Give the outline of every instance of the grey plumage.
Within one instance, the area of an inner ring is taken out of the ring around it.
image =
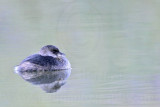
[[[60,87],[64,85],[71,72],[71,67],[70,63],[63,53],[61,53],[57,47],[51,45],[47,45],[47,46],[42,47],[38,54],[34,54],[24,59],[19,65],[15,67],[15,72],[19,74],[23,79],[35,85],[39,85],[42,89],[48,93],[56,92],[56,91],[60,89]]]

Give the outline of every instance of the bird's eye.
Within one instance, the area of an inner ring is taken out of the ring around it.
[[[60,51],[57,49],[53,49],[52,52],[54,53],[58,53]]]

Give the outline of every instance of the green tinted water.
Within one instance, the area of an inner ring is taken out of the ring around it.
[[[127,1],[123,0],[111,0],[113,1],[105,0],[54,0],[30,0],[26,1],[14,0],[1,0],[0,3],[0,56],[1,62],[0,66],[1,70],[0,87],[0,107],[76,107],[123,107],[159,107],[160,103],[160,59],[159,55],[160,51],[160,16],[159,12],[160,8],[160,2],[157,0],[148,1],[150,0],[131,0]],[[13,72],[13,67],[26,57],[37,52],[40,48],[47,44],[55,45],[60,48],[60,50],[66,54],[72,65],[72,72],[67,82],[58,92],[50,94],[46,93],[37,86],[35,86],[25,81]]]

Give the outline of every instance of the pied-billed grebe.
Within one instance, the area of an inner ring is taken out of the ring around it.
[[[19,65],[15,67],[15,72],[19,74],[23,73],[24,72],[30,72],[35,71],[33,72],[44,71],[50,71],[61,70],[70,69],[71,67],[70,63],[63,53],[61,53],[57,47],[52,45],[48,45],[43,47],[42,47],[40,51],[38,52],[40,53],[34,54],[32,55],[23,60]]]

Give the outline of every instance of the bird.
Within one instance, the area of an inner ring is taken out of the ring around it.
[[[38,53],[32,55],[26,58],[18,65],[14,68],[15,73],[20,74],[29,73],[33,73],[33,72],[35,73],[40,72],[44,71],[42,72],[49,71],[55,71],[62,70],[71,69],[71,65],[69,61],[66,57],[64,53],[60,52],[60,51],[56,46],[50,45],[45,45],[47,46],[43,46]]]

